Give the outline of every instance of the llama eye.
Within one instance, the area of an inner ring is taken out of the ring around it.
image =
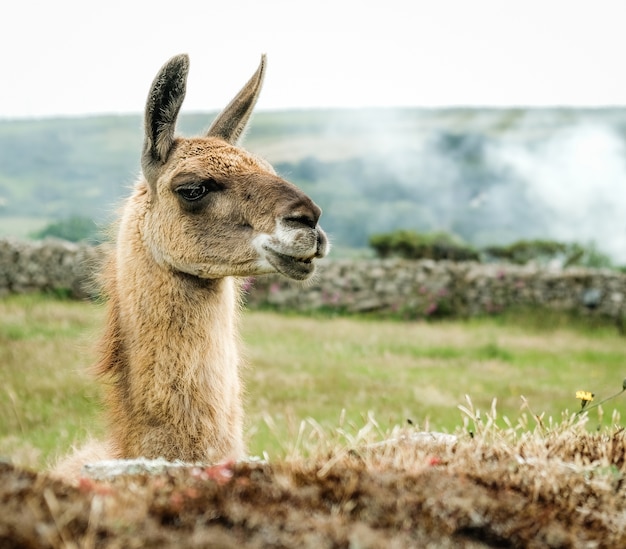
[[[181,188],[177,190],[178,194],[184,199],[191,202],[196,201],[204,197],[210,191],[206,185],[199,185],[194,187],[186,188]]]
[[[188,187],[181,187],[175,190],[185,201],[194,202],[199,200],[211,192],[219,190],[220,188],[219,184],[213,180],[207,180],[207,181]]]

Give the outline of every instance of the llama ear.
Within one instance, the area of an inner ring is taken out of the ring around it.
[[[185,53],[172,58],[164,64],[152,83],[146,104],[144,126],[145,132],[142,165],[144,169],[149,168],[154,162],[162,163],[166,160],[174,140],[176,122],[186,91],[186,83],[189,66],[189,57]]]
[[[250,79],[223,111],[219,114],[210,127],[207,133],[207,136],[220,138],[231,144],[237,144],[244,131],[249,120],[260,93],[264,76],[266,64],[266,56],[263,54],[258,68]]]

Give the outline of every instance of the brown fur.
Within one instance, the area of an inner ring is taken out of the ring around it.
[[[108,318],[96,370],[107,385],[106,401],[111,433],[106,447],[90,453],[99,457],[124,458],[147,457],[209,462],[241,457],[244,451],[242,432],[242,407],[237,328],[239,289],[236,278],[274,272],[302,281],[314,272],[314,259],[325,255],[328,248],[327,238],[317,223],[321,210],[295,186],[278,177],[270,165],[236,146],[258,97],[265,67],[264,57],[257,72],[219,116],[205,137],[183,138],[174,135],[174,126],[184,96],[188,57],[179,55],[165,64],[153,83],[146,106],[144,149],[142,159],[143,174],[123,208],[116,244],[104,272],[104,289],[108,297]]]

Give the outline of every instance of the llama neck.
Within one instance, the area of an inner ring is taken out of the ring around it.
[[[121,232],[115,257],[110,266],[109,281],[109,322],[99,371],[113,377],[107,397],[114,446],[118,449],[119,457],[161,457],[191,461],[211,461],[239,456],[242,452],[242,420],[236,327],[238,311],[238,290],[233,278],[204,280],[181,273],[175,273],[156,263],[141,241],[127,239]]]

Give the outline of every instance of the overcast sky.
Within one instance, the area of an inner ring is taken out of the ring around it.
[[[626,2],[610,0],[430,0],[318,0],[309,3],[292,0],[171,0],[86,2],[74,0],[21,0],[4,3],[0,11],[0,118],[107,113],[141,112],[150,82],[162,63],[175,53],[188,52],[192,58],[185,111],[214,110],[225,105],[256,68],[261,52],[268,54],[268,73],[258,109],[310,108],[315,107],[492,105],[626,105]]]

